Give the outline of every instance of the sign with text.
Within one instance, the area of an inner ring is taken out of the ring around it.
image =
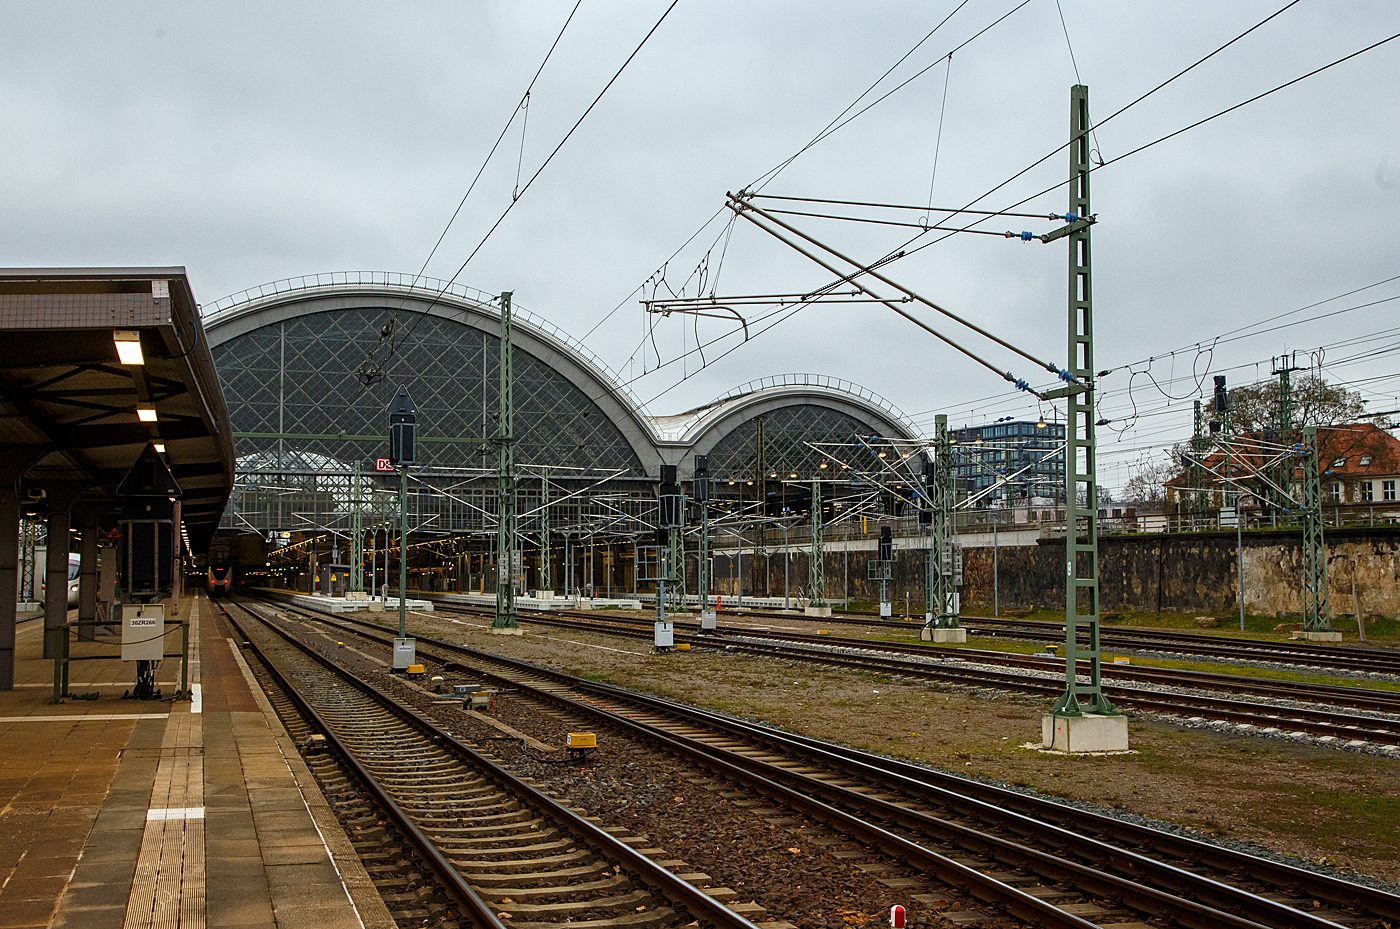
[[[375,468],[376,472],[392,472],[396,470],[391,458],[375,458]]]

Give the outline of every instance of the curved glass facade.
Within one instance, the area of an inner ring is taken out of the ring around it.
[[[482,454],[480,442],[460,441],[494,434],[500,338],[446,319],[430,316],[417,319],[406,348],[391,362],[385,381],[366,390],[356,376],[387,309],[357,308],[311,314],[264,326],[218,346],[213,353],[236,436],[236,454],[307,452],[348,464],[387,453],[387,406],[406,372],[413,373],[406,383],[418,410],[420,468],[490,467],[495,455]],[[641,469],[642,465],[624,437],[603,412],[570,381],[516,345],[513,358],[517,461],[561,467]]]
[[[751,419],[735,428],[721,439],[710,452],[709,465],[711,476],[718,481],[754,478],[758,464],[758,420],[763,420],[763,467],[770,472],[777,472],[782,478],[793,472],[805,477],[812,476],[823,457],[806,443],[850,443],[858,436],[869,436],[870,428],[853,417],[840,411],[810,403],[802,403],[783,407]]]
[[[410,340],[388,367],[385,381],[365,390],[357,374],[389,308],[363,307],[313,313],[265,325],[214,347],[213,354],[235,435],[238,479],[223,525],[262,532],[320,528],[343,524],[356,495],[352,477],[357,461],[364,473],[358,494],[367,522],[395,513],[397,477],[373,474],[373,459],[387,454],[387,406],[404,374],[418,413],[418,461],[415,468],[435,489],[411,484],[410,509],[425,528],[449,532],[479,530],[493,523],[496,448],[479,440],[495,434],[500,337],[437,316],[418,317]],[[574,383],[516,345],[513,351],[516,459],[522,469],[538,463],[554,469],[555,480],[574,474],[584,478],[625,468],[629,476],[644,477],[644,465],[611,419]],[[528,511],[529,492],[522,487],[521,509]]]

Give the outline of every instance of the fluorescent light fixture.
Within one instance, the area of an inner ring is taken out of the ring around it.
[[[115,330],[114,335],[114,342],[120,363],[128,365],[140,365],[144,364],[139,332],[128,330]]]
[[[160,454],[164,454],[166,450],[165,444],[157,442],[153,444],[154,451]]]
[[[136,410],[138,419],[143,422],[153,422],[157,421],[157,413],[153,406],[146,405],[139,405]]]

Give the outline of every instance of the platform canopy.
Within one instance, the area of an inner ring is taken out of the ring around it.
[[[32,499],[38,499],[46,486],[80,488],[84,503],[116,507],[116,489],[141,454],[152,447],[164,458],[179,485],[181,517],[194,552],[207,548],[233,484],[233,447],[227,412],[196,304],[184,267],[94,268],[0,269],[0,471]]]

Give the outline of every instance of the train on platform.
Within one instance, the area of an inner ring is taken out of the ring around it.
[[[206,572],[205,587],[207,593],[211,596],[224,596],[232,592],[234,570],[231,564],[209,566]]]
[[[209,596],[216,597],[239,593],[249,586],[263,586],[266,582],[266,543],[257,533],[221,531],[213,539],[200,569],[199,582]]]
[[[70,610],[78,607],[79,595],[79,578],[81,563],[81,555],[71,552],[68,556],[67,577],[67,606]],[[36,573],[38,595],[40,603],[45,600],[47,588],[47,575],[41,568]]]

